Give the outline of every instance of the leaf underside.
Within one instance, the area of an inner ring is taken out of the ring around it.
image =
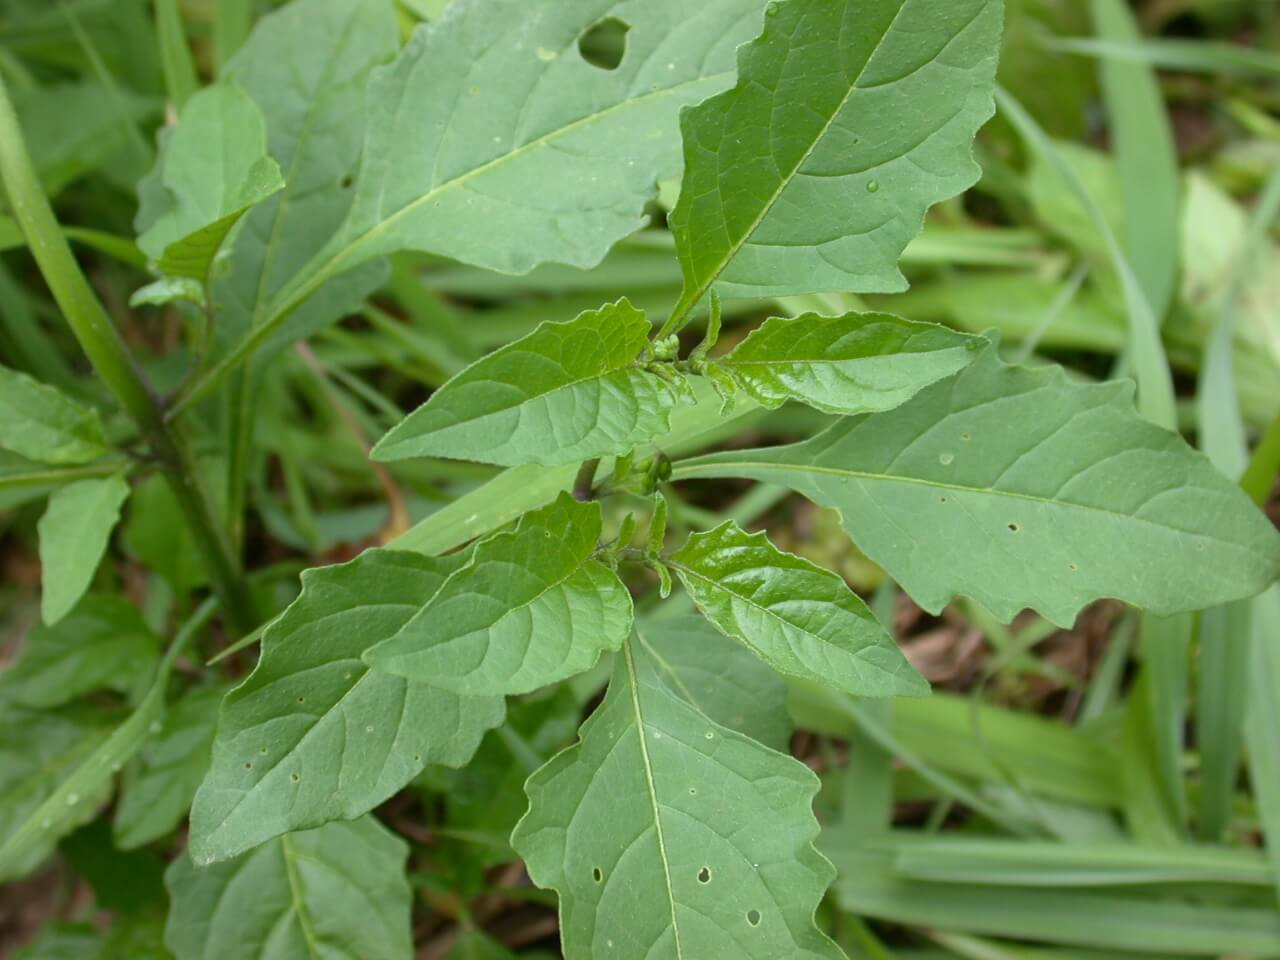
[[[970,596],[1006,622],[1024,608],[1034,608],[1058,625],[1069,626],[1083,605],[1109,596],[1161,614],[1189,611],[1256,594],[1280,575],[1280,536],[1246,497],[1178,436],[1141,419],[1133,408],[1131,384],[1083,385],[1069,381],[1061,369],[1029,369],[1004,365],[991,349],[963,373],[927,389],[897,410],[844,420],[813,439],[785,447],[710,455],[677,465],[676,477],[746,477],[784,485],[839,511],[853,539],[926,609],[936,613],[957,595]]]
[[[616,241],[644,225],[643,205],[655,195],[657,181],[678,174],[681,161],[677,118],[679,109],[725,89],[733,79],[734,49],[757,31],[763,0],[708,0],[692,8],[682,0],[492,0],[486,3],[452,3],[437,21],[420,26],[396,62],[376,73],[369,87],[367,140],[350,216],[315,267],[322,274],[404,248],[433,252],[502,272],[523,273],[546,261],[593,267]],[[577,44],[593,25],[610,17],[628,25],[624,57],[614,70],[594,66],[583,59]]]

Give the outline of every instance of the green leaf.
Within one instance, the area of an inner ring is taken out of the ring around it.
[[[676,315],[687,313],[718,282],[724,295],[757,297],[822,292],[893,292],[907,287],[896,263],[904,247],[920,231],[927,208],[972,186],[980,173],[969,152],[976,130],[993,114],[993,85],[1003,17],[1002,0],[961,0],[941,5],[902,0],[789,0],[772,6],[762,36],[739,50],[738,86],[682,115],[686,176],[671,220],[686,285]]]
[[[793,399],[829,413],[847,415],[883,411],[901,405],[925,387],[954,374],[972,362],[984,340],[934,324],[911,321],[886,314],[852,313],[836,318],[811,313],[792,319],[772,318],[759,327],[719,363],[756,400],[771,409]]]
[[[332,823],[315,830],[284,835],[233,861],[197,869],[187,857],[178,856],[165,875],[172,902],[164,941],[178,960],[241,960],[247,956],[289,960],[408,960],[414,955],[410,933],[411,892],[404,873],[408,846],[369,816],[355,821]]]
[[[16,879],[38,867],[52,852],[60,837],[92,818],[110,793],[110,781],[101,782],[91,794],[76,794],[74,803],[63,805],[63,815],[54,820],[52,816],[35,821],[36,830],[26,830],[33,816],[58,789],[59,785],[110,736],[110,724],[97,713],[81,708],[37,712],[0,703],[0,847],[5,853],[0,859],[0,882]],[[13,846],[13,839],[21,830],[25,836],[20,848]]]
[[[296,0],[260,19],[244,46],[226,65],[220,75],[234,81],[254,100],[266,118],[269,152],[286,172],[284,189],[249,211],[227,256],[227,269],[215,275],[212,296],[219,312],[214,344],[221,354],[229,350],[259,322],[269,301],[332,237],[347,215],[352,199],[351,178],[356,172],[364,139],[366,89],[372,70],[395,56],[398,40],[393,4],[381,0]],[[356,308],[385,278],[385,266],[376,262],[341,277],[301,305],[272,343],[301,339]]]
[[[568,321],[544,323],[528,335],[472,364],[434,393],[429,401],[389,432],[373,450],[374,458],[385,461],[427,456],[477,460],[507,466],[534,464],[553,466],[627,452],[669,430],[670,412],[675,404],[674,392],[660,377],[643,369],[636,361],[648,344],[651,327],[645,315],[623,299]]]
[[[397,61],[376,73],[369,87],[367,139],[350,217],[314,265],[309,284],[368,259],[404,249],[424,250],[507,273],[524,273],[543,261],[594,267],[614,243],[644,225],[643,207],[656,193],[656,183],[681,169],[677,117],[681,108],[727,88],[733,77],[733,50],[755,31],[763,4],[758,0],[708,0],[692,15],[683,0],[655,0],[641,5],[620,0],[597,0],[568,4],[558,0],[492,0],[486,3],[453,3],[439,20],[419,27]],[[629,25],[623,59],[615,69],[602,69],[583,60],[577,42],[593,25],[612,16]]]
[[[183,694],[170,708],[156,737],[144,747],[136,763],[126,770],[121,796],[114,815],[114,838],[120,849],[130,850],[164,837],[176,829],[187,815],[196,790],[209,767],[211,747],[215,731],[219,705],[227,689],[223,686],[211,686]]]
[[[162,274],[204,281],[217,252],[233,226],[250,208],[285,187],[280,168],[267,153],[265,121],[260,110],[245,92],[230,82],[204,89],[189,100],[161,158],[161,184],[168,195],[162,211],[137,242]]]
[[[1058,625],[1069,626],[1080,608],[1101,597],[1114,597],[1163,615],[1206,607],[1259,593],[1280,574],[1280,536],[1244,495],[1178,436],[1141,419],[1133,409],[1131,384],[1080,385],[1056,368],[1029,369],[1004,365],[991,349],[957,377],[932,386],[895,411],[844,420],[810,441],[779,448],[716,454],[677,464],[674,477],[747,477],[788,486],[821,504],[837,508],[859,547],[891,574],[923,608],[937,613],[956,595],[970,596],[1004,621],[1030,606]]]
[[[0,699],[32,708],[46,708],[67,704],[88,692],[106,688],[128,694],[148,674],[159,656],[160,641],[152,634],[138,610],[120,596],[90,594],[55,626],[34,627],[28,634],[21,657],[13,667],[0,673]]]
[[[199,547],[183,515],[181,506],[163,475],[155,472],[136,485],[130,498],[128,513],[122,529],[122,541],[127,552],[167,581],[176,591],[183,592],[208,583],[208,578]],[[220,460],[207,460],[200,463],[200,469],[210,490],[216,494],[223,494],[223,487],[212,482],[217,479],[215,469],[223,465]]]
[[[856,696],[924,695],[929,691],[929,684],[913,668],[868,607],[837,574],[775,547],[762,531],[751,535],[730,520],[710,532],[695,533],[669,561],[704,615],[726,635],[736,638],[781,673],[834,686]]]
[[[107,547],[111,533],[119,520],[121,508],[131,491],[123,473],[105,478],[81,480],[56,490],[50,497],[46,511],[38,523],[39,549],[42,571],[41,613],[45,625],[52,625],[61,620],[75,605],[88,588]]]
[[[619,957],[676,958],[684,957],[839,958],[843,955],[814,925],[814,911],[835,873],[811,845],[819,830],[809,806],[819,783],[804,765],[711,721],[664,682],[643,650],[628,642],[619,658],[606,700],[582,728],[580,744],[561,753],[531,777],[526,786],[531,806],[512,838],[536,885],[559,892],[562,942],[567,960]]]
[[[188,277],[166,277],[137,289],[130,297],[129,306],[135,308],[142,306],[164,306],[170,303],[183,302],[195,304],[202,307],[206,305],[206,298],[203,287],[199,281]]]
[[[457,767],[469,761],[485,731],[502,722],[504,703],[495,697],[460,697],[448,691],[369,670],[360,657],[370,646],[397,633],[463,561],[465,555],[439,558],[375,549],[346,564],[304,571],[301,596],[264,632],[261,659],[251,676],[227,696],[220,715],[210,771],[196,793],[191,816],[191,855],[199,864],[226,859],[284,832],[361,816],[399,790],[431,762]]]
[[[524,516],[513,530],[497,534],[476,547],[472,561],[452,576],[394,636],[370,648],[364,658],[373,668],[464,694],[504,695],[526,693],[590,669],[604,651],[617,649],[631,630],[633,620],[631,595],[610,568],[592,558],[598,546],[602,523],[599,503],[580,503],[564,492],[554,503]]]
[[[0,365],[0,445],[31,460],[52,464],[80,464],[102,456],[107,452],[105,436],[96,410],[84,406],[54,388],[41,383],[22,373]]]
[[[637,641],[666,685],[713,721],[780,752],[788,751],[793,729],[787,706],[787,686],[775,672],[743,648],[741,644],[724,636],[700,616],[687,615],[646,621],[637,628]]]

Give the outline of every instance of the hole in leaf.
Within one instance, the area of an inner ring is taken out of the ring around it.
[[[760,913],[758,910],[752,909],[747,912],[746,917],[748,923],[754,927],[759,925],[762,918]]]
[[[349,189],[353,186],[354,178],[350,175],[345,175],[340,182],[340,186],[344,189]]]
[[[252,769],[252,762],[245,762],[244,766],[246,770],[247,769]]]
[[[260,748],[259,753],[264,756],[268,754],[268,747],[264,746]]]
[[[595,67],[609,71],[616,70],[624,58],[626,50],[626,36],[631,26],[615,17],[608,17],[599,21],[585,31],[578,40],[578,49],[584,60]]]
[[[948,501],[947,497],[943,496],[939,498],[939,502],[944,504],[948,502]]]
[[[1070,569],[1074,572],[1079,570],[1079,566],[1075,563],[1070,563]]]
[[[303,696],[299,696],[298,698],[297,696],[297,703],[301,704],[305,702],[305,698]]]
[[[1008,524],[1008,528],[1010,531],[1015,533],[1019,532],[1020,528],[1017,523],[1012,522]]]
[[[296,783],[300,782],[300,775],[297,772],[291,773],[290,778],[291,782]]]
[[[710,882],[711,878],[711,872],[708,866],[703,866],[699,871],[697,875],[698,882],[705,884]]]
[[[603,879],[603,873],[600,867],[593,868],[592,873],[593,880],[597,883],[601,883]]]

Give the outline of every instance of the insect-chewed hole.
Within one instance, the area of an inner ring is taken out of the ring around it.
[[[1015,522],[1011,522],[1007,525],[1010,532],[1016,533],[1020,531],[1020,526]]]
[[[598,21],[590,27],[579,37],[578,48],[582,58],[595,67],[609,71],[616,70],[624,58],[626,50],[626,38],[631,26],[623,21],[611,16]]]
[[[603,881],[603,871],[599,866],[593,868],[592,875],[593,880],[598,884]]]
[[[760,913],[758,910],[752,909],[747,912],[746,917],[748,923],[754,927],[759,925],[762,918]]]
[[[698,882],[705,884],[709,883],[712,877],[711,871],[708,866],[703,866],[699,871],[697,875]]]
[[[291,782],[296,783],[300,782],[300,775],[297,772],[291,773],[290,778]]]
[[[353,186],[354,180],[353,176],[347,175],[342,178],[340,182],[341,189],[349,189]]]

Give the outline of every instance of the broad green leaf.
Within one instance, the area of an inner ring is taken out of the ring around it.
[[[744,649],[741,644],[722,635],[701,616],[687,615],[646,621],[638,626],[636,640],[664,682],[685,700],[715,722],[775,750],[787,752],[791,740],[792,724],[787,709],[787,687],[774,671]]]
[[[135,764],[126,769],[122,791],[114,815],[114,836],[119,849],[130,850],[161,838],[175,830],[187,815],[196,790],[209,767],[219,705],[226,690],[224,686],[212,686],[183,694],[171,707],[163,721],[163,727],[142,750]]]
[[[930,690],[927,682],[915,671],[868,607],[837,574],[775,547],[762,531],[751,535],[730,520],[710,532],[695,533],[669,561],[704,615],[726,635],[736,638],[781,673],[834,686],[856,696],[924,695]]]
[[[963,373],[927,389],[895,411],[844,420],[810,441],[779,448],[714,454],[677,465],[675,477],[747,477],[788,486],[822,504],[836,508],[857,544],[929,611],[938,612],[956,595],[970,596],[1005,621],[1029,606],[1059,625],[1070,625],[1081,606],[1111,596],[1163,615],[1198,609],[1259,593],[1280,575],[1280,536],[1248,499],[1178,436],[1141,419],[1133,409],[1131,384],[1074,384],[1057,368],[1029,369],[1004,365],[991,349]]]
[[[628,641],[619,657],[606,699],[583,727],[579,744],[555,757],[526,783],[531,809],[513,834],[513,846],[523,856],[534,883],[559,893],[562,943],[567,960],[644,957],[654,960],[703,957],[840,959],[840,950],[814,925],[814,912],[834,874],[829,864],[811,846],[819,827],[809,807],[819,782],[803,764],[711,721],[664,682],[644,651]]]
[[[95,410],[84,406],[54,388],[41,383],[22,373],[0,366],[0,446],[38,462],[53,464],[80,464],[102,456],[108,451],[99,416]]]
[[[46,708],[67,704],[88,692],[106,688],[128,693],[144,680],[159,656],[160,641],[148,628],[139,611],[120,596],[90,594],[55,626],[37,626],[28,633],[21,656],[13,667],[0,673],[0,699],[32,708]]]
[[[429,401],[389,432],[374,449],[374,457],[383,461],[429,456],[476,460],[507,466],[534,464],[551,466],[627,452],[669,430],[670,412],[675,403],[673,391],[660,377],[643,369],[637,359],[648,345],[651,328],[646,316],[624,299],[565,322],[545,322],[532,333],[470,365],[433,394]]]
[[[631,630],[633,620],[631,596],[616,574],[594,557],[602,529],[599,503],[581,503],[564,493],[554,503],[524,516],[514,530],[497,534],[476,547],[471,561],[451,577],[395,635],[369,649],[364,658],[373,668],[464,694],[497,695],[526,693],[589,669],[604,651],[617,649]]]
[[[162,153],[160,181],[168,195],[163,210],[137,242],[162,274],[205,281],[214,258],[233,225],[252,207],[283,188],[284,182],[279,165],[267,153],[265,120],[253,100],[234,83],[222,83],[199,92],[186,103],[179,122]]]
[[[368,259],[406,248],[432,252],[506,273],[524,273],[543,261],[593,267],[615,242],[644,225],[643,207],[656,193],[656,181],[677,174],[681,163],[677,121],[679,109],[725,89],[732,80],[735,47],[756,32],[763,4],[758,0],[706,0],[693,12],[683,0],[582,0],[494,0],[452,4],[438,21],[420,26],[396,62],[373,75],[368,94],[368,131],[350,217],[302,279],[305,287]],[[623,59],[613,70],[585,62],[577,44],[593,25],[612,16],[629,25]]]
[[[227,256],[227,269],[216,272],[212,294],[219,315],[214,344],[220,353],[229,350],[258,323],[268,302],[333,235],[344,219],[352,201],[351,179],[358,167],[365,129],[365,91],[373,68],[393,58],[398,44],[393,4],[380,0],[296,0],[262,18],[241,50],[225,66],[220,75],[235,82],[256,102],[266,119],[269,152],[285,172],[285,188],[248,212]],[[301,305],[273,343],[302,338],[355,309],[386,278],[384,265],[375,263],[343,276]]]
[[[91,794],[76,795],[73,804],[63,803],[63,815],[56,820],[51,816],[35,821],[36,832],[22,829],[60,786],[110,735],[110,725],[97,713],[81,708],[37,712],[0,703],[0,851],[0,882],[13,880],[37,868],[50,854],[61,837],[92,818],[109,793],[110,783],[105,781]],[[20,849],[11,844],[21,830],[26,837]]]
[[[286,834],[232,861],[197,869],[186,856],[179,856],[165,875],[172,903],[164,940],[177,960],[242,960],[246,957],[298,960],[407,960],[414,956],[410,933],[411,891],[404,875],[408,846],[369,816],[354,821],[332,823],[315,830]]]
[[[828,291],[889,292],[906,289],[896,261],[907,244],[920,230],[927,207],[971,187],[980,173],[970,154],[974,133],[993,114],[993,87],[1003,14],[1002,0],[957,0],[944,4],[905,0],[787,0],[771,7],[762,36],[740,49],[737,86],[682,115],[686,175],[671,219],[686,286],[675,314],[684,315],[716,284],[730,296],[774,296]]]
[[[756,401],[771,408],[793,399],[829,413],[850,415],[891,409],[902,404],[926,386],[954,374],[972,362],[983,340],[935,324],[915,322],[886,314],[852,313],[834,318],[811,313],[792,319],[772,318],[759,327],[719,363]]]
[[[88,588],[107,547],[111,533],[119,520],[121,508],[131,489],[122,473],[108,477],[82,480],[60,488],[50,496],[48,506],[38,524],[39,549],[42,571],[41,613],[45,625],[53,625],[68,614]]]
[[[370,670],[360,658],[370,646],[398,633],[463,560],[460,556],[439,558],[375,549],[344,565],[304,571],[302,595],[264,632],[261,659],[251,676],[227,696],[220,714],[210,770],[195,796],[191,818],[190,854],[199,864],[226,859],[282,833],[362,815],[395,793],[431,762],[456,767],[469,761],[485,731],[501,722],[505,707],[498,697],[460,697],[448,691]]]

